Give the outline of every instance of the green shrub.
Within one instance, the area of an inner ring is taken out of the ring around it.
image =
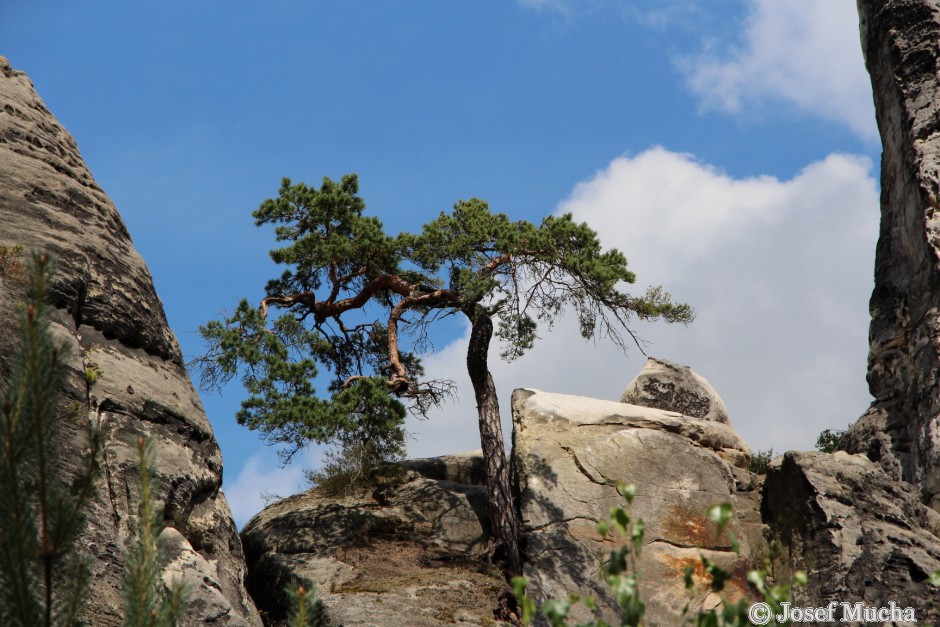
[[[12,279],[13,281],[20,282],[27,280],[29,267],[25,257],[24,247],[19,244],[9,246],[0,244],[0,279]]]
[[[774,450],[773,448],[763,451],[759,451],[753,454],[749,466],[750,472],[760,475],[765,475],[770,463],[774,457]]]
[[[820,452],[831,453],[835,452],[842,437],[846,432],[846,430],[824,429],[819,435],[815,444],[815,448]]]
[[[329,450],[325,453],[325,462],[319,470],[304,471],[308,482],[322,493],[331,496],[344,496],[369,490],[397,479],[403,472],[399,463],[404,457],[398,447],[382,448],[372,441],[353,441],[343,443],[337,448]]]

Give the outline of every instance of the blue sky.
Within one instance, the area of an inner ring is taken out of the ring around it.
[[[477,196],[514,218],[536,220],[555,211],[571,211],[597,228],[606,244],[624,250],[641,285],[660,284],[698,309],[698,320],[689,327],[639,327],[652,355],[689,364],[713,383],[729,407],[732,421],[754,449],[810,448],[822,427],[844,427],[866,408],[867,301],[870,294],[878,216],[877,168],[880,153],[853,0],[657,0],[378,1],[78,3],[7,0],[0,5],[0,53],[30,75],[46,104],[75,137],[96,179],[116,202],[150,271],[186,355],[202,352],[197,327],[246,296],[256,301],[273,270],[267,258],[271,233],[254,227],[249,213],[288,176],[311,183],[357,171],[368,207],[394,232],[414,229],[459,199]],[[512,365],[492,364],[506,420],[510,390],[522,386],[616,399],[645,360],[637,350],[625,357],[602,345],[583,344],[570,320],[562,320],[530,356]],[[285,470],[253,434],[233,423],[240,393],[237,385],[202,398],[224,453],[226,490],[239,526],[261,507],[259,491],[288,495],[301,485],[301,468],[319,462],[318,448]],[[473,399],[466,393],[427,422],[410,422],[412,455],[442,454],[476,447]],[[460,382],[465,329],[456,324],[441,331],[427,366]]]

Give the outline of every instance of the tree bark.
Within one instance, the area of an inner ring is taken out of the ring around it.
[[[506,461],[497,395],[492,376],[488,369],[488,350],[493,331],[493,323],[491,317],[474,304],[464,311],[471,321],[472,328],[467,357],[468,372],[473,385],[477,404],[481,442],[484,459],[488,513],[496,539],[502,545],[505,552],[507,570],[511,576],[522,575],[521,561],[518,543],[518,529],[515,508],[510,489],[508,466]]]

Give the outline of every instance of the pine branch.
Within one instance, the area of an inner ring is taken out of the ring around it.
[[[84,522],[84,512],[93,497],[101,440],[94,427],[90,425],[88,466],[80,471],[75,480],[78,491],[65,486],[53,462],[59,458],[53,446],[59,438],[57,418],[64,349],[53,341],[49,326],[47,294],[53,263],[47,255],[33,254],[28,301],[19,307],[20,343],[8,382],[3,391],[0,418],[0,529],[0,623],[25,625],[78,624],[87,589],[88,571],[78,553],[76,542]]]
[[[134,531],[134,543],[126,567],[124,585],[125,624],[129,627],[169,627],[176,625],[185,610],[187,591],[180,582],[175,582],[168,588],[164,586],[156,541],[162,529],[159,515],[154,509],[156,498],[152,482],[152,445],[149,439],[140,436],[137,442],[139,469],[138,487],[140,492],[136,525]]]

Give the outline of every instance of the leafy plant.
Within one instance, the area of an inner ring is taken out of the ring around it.
[[[97,363],[92,362],[85,367],[84,374],[86,383],[89,387],[89,388],[94,386],[102,376],[102,371],[100,367]]]
[[[600,575],[610,589],[620,608],[619,620],[616,624],[622,627],[637,627],[643,625],[646,606],[640,591],[640,576],[636,562],[642,550],[645,528],[642,520],[631,516],[626,508],[617,506],[611,509],[610,517],[597,523],[598,532],[604,537],[614,530],[621,539],[622,545],[613,551],[601,566]],[[684,609],[682,624],[697,627],[741,627],[752,624],[748,616],[751,603],[745,598],[733,603],[721,594],[732,575],[712,560],[700,554],[700,565],[709,578],[710,591],[719,595],[720,603],[715,607],[690,613],[688,603]],[[553,627],[566,626],[571,607],[580,602],[593,611],[597,609],[594,598],[571,593],[566,599],[547,600],[539,606],[525,591],[529,581],[524,577],[515,577],[512,581],[521,612],[520,623],[528,626],[539,611]],[[770,585],[767,570],[753,570],[747,573],[747,579],[775,615],[782,612],[781,604],[790,600],[790,584]],[[727,527],[733,516],[732,506],[726,503],[711,508],[707,516],[716,526],[716,538],[726,533],[735,552],[739,552],[739,542]],[[636,494],[636,486],[617,483],[617,490],[630,506]],[[697,565],[693,564],[686,568],[684,578],[686,589],[691,591],[695,585],[693,577]],[[604,620],[595,619],[578,627],[611,627]],[[796,572],[792,584],[806,585],[806,573]],[[770,625],[778,625],[772,618]]]
[[[55,464],[61,459],[56,444],[60,440],[59,396],[65,347],[54,342],[49,328],[48,279],[52,271],[53,261],[46,255],[34,254],[31,261],[27,302],[18,307],[20,340],[9,377],[3,388],[0,412],[0,576],[0,625],[79,625],[82,607],[88,591],[89,570],[77,552],[76,541],[85,521],[84,513],[95,493],[94,485],[103,444],[103,435],[91,422],[87,424],[84,465],[68,485],[62,480]]]

